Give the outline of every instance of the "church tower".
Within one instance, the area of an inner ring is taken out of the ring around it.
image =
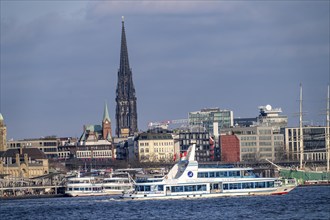
[[[124,23],[124,19],[122,16],[122,30],[121,41],[120,62],[120,66],[118,72],[118,79],[116,93],[116,137],[126,137],[134,135],[134,133],[138,131],[137,122],[137,110],[135,90],[133,83],[132,75],[132,71],[129,65],[128,53],[127,46]]]
[[[102,124],[102,131],[103,139],[106,140],[111,141],[112,137],[111,122],[108,111],[108,108],[106,102],[105,104],[103,117]]]
[[[6,151],[7,149],[7,145],[6,141],[7,131],[2,114],[0,112],[0,151]]]

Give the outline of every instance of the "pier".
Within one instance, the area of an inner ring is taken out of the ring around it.
[[[64,196],[64,192],[66,181],[66,179],[64,175],[60,173],[52,173],[46,175],[28,179],[24,178],[0,178],[0,199],[13,198],[24,198],[45,197],[49,197]]]

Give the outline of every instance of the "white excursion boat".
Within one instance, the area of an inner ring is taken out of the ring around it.
[[[220,197],[233,196],[262,195],[279,195],[286,194],[296,187],[296,183],[294,179],[286,180],[281,180],[277,178],[265,178],[254,176],[252,168],[203,168],[198,166],[198,162],[195,159],[195,145],[191,145],[188,150],[187,159],[182,160],[175,164],[168,174],[160,181],[148,181],[134,184],[134,190],[126,191],[121,195],[121,198],[126,199],[165,199],[188,198]]]
[[[133,181],[128,173],[122,174],[124,173],[118,174],[112,174],[112,177],[106,178],[93,176],[85,177],[80,177],[79,172],[77,177],[69,178],[67,184],[65,192],[66,195],[74,197],[79,196],[87,196],[110,195],[118,195],[122,193],[127,190],[132,190],[133,185]]]

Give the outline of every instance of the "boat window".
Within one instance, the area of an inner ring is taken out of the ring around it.
[[[229,184],[223,184],[223,189],[225,190],[229,189]]]
[[[197,191],[206,191],[206,185],[197,185]]]
[[[229,185],[229,189],[241,189],[242,188],[241,183],[230,183]]]
[[[247,189],[254,188],[254,184],[252,182],[248,182],[246,183],[242,183],[242,187],[243,189]]]
[[[175,192],[183,192],[183,186],[172,186],[171,188],[173,189],[170,191]]]
[[[209,177],[214,177],[215,175],[215,173],[214,172],[210,172],[209,175]]]
[[[211,173],[210,174],[209,176],[209,173],[207,172],[199,172],[198,175],[199,178],[206,178],[211,177],[211,175],[210,177]],[[214,174],[213,172],[213,176],[214,178]]]
[[[184,186],[184,191],[186,192],[193,191],[193,187],[191,185],[189,186]]]
[[[229,171],[229,176],[232,177],[239,177],[240,175],[240,171]]]
[[[151,187],[149,186],[145,186],[145,191],[150,191],[151,189]]]
[[[158,185],[158,191],[164,191],[164,185]]]
[[[269,181],[271,182],[267,182],[267,186],[265,187],[270,188],[274,187],[274,181]]]
[[[256,182],[255,184],[255,188],[265,188],[265,182]]]

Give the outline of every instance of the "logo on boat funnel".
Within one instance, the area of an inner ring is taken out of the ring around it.
[[[191,171],[188,172],[188,177],[193,177],[193,172]]]

